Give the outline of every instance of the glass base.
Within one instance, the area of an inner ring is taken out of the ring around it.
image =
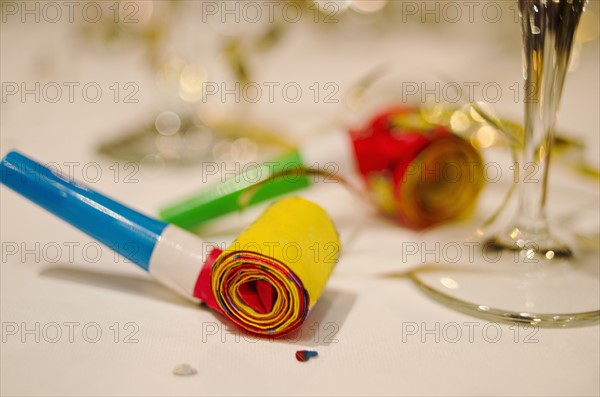
[[[475,255],[471,263],[463,265],[452,265],[424,266],[411,272],[410,278],[431,297],[452,308],[490,321],[532,324],[547,327],[558,327],[579,326],[599,323],[600,317],[600,254],[597,241],[574,254],[564,255],[555,255],[549,260],[542,250],[530,256],[526,250],[499,250],[494,245],[485,245]]]
[[[556,259],[569,258],[573,256],[573,252],[569,246],[558,238],[552,235],[549,231],[545,219],[538,227],[530,227],[517,224],[507,229],[506,231],[488,239],[485,244],[489,249],[502,250],[507,250],[517,252],[522,256],[531,259],[535,258],[541,261],[552,261]]]

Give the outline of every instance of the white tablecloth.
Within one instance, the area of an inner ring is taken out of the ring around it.
[[[409,232],[373,216],[355,218],[358,202],[341,188],[321,185],[301,193],[328,208],[348,244],[323,296],[295,340],[257,340],[229,327],[220,316],[182,300],[151,280],[144,272],[103,249],[97,253],[91,239],[5,188],[0,189],[2,257],[1,273],[1,395],[597,395],[600,391],[600,330],[598,326],[569,329],[537,329],[495,324],[461,314],[430,300],[407,279],[383,277],[384,272],[405,269],[413,263],[400,262],[399,241],[434,241],[431,236]],[[158,207],[199,187],[198,167],[142,169],[134,176],[135,183],[125,183],[124,168],[115,178],[114,161],[97,155],[95,146],[129,127],[141,124],[165,103],[141,52],[126,44],[106,46],[76,38],[77,27],[63,18],[57,23],[26,21],[5,13],[1,33],[1,75],[4,96],[6,83],[97,83],[104,92],[98,103],[89,103],[76,93],[72,103],[63,97],[58,103],[13,95],[2,99],[1,154],[15,148],[43,162],[76,163],[74,177],[94,179],[93,187],[148,214],[156,213]],[[313,82],[333,82],[343,92],[365,72],[384,62],[416,83],[423,74],[447,76],[457,82],[497,83],[504,91],[495,107],[500,113],[519,120],[523,112],[510,87],[521,80],[518,25],[503,3],[505,16],[496,23],[462,18],[458,23],[400,23],[396,26],[358,28],[341,22],[332,30],[309,23],[295,23],[281,44],[254,60],[259,82],[297,82],[307,94]],[[587,142],[585,160],[598,165],[600,43],[596,40],[583,46],[577,68],[568,76],[558,128]],[[343,107],[304,95],[298,103],[261,101],[252,107],[252,118],[283,128],[295,140],[344,118]],[[221,65],[213,60],[215,35],[206,38],[197,14],[183,12],[171,49],[205,64],[218,76]],[[550,215],[569,213],[575,190],[597,197],[597,183],[560,169],[551,182]],[[259,214],[259,208],[229,218],[229,226],[211,231],[214,241],[227,241]],[[136,83],[138,103],[114,102],[111,84]],[[299,364],[293,355],[300,349],[318,350],[319,358]],[[188,362],[199,374],[181,378],[172,374],[174,367]],[[85,163],[98,163],[103,176],[82,175]],[[480,204],[480,213],[494,206],[494,193]],[[433,233],[452,235],[452,226]],[[598,3],[592,0],[590,9],[598,14]],[[584,205],[598,209],[598,200]],[[506,184],[491,187],[502,191]]]

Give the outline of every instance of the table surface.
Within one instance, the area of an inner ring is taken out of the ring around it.
[[[505,181],[486,188],[472,222],[450,225],[425,233],[410,232],[377,217],[339,186],[320,185],[300,193],[329,210],[345,243],[344,252],[320,300],[295,339],[260,340],[238,332],[211,311],[185,301],[151,280],[144,272],[103,249],[97,252],[92,240],[5,188],[0,188],[0,229],[2,241],[0,379],[1,395],[547,395],[598,395],[600,391],[600,328],[596,326],[568,329],[535,329],[492,323],[459,313],[432,301],[405,277],[390,277],[420,263],[418,256],[402,261],[399,241],[426,244],[464,233],[494,207],[509,184]],[[129,181],[124,167],[96,153],[96,145],[150,119],[155,112],[173,104],[146,63],[143,52],[132,41],[108,45],[83,39],[79,25],[63,18],[57,23],[26,21],[5,13],[1,28],[1,155],[15,148],[39,160],[72,167],[76,179],[94,180],[92,187],[151,215],[161,206],[202,186],[197,167],[141,167]],[[456,83],[476,82],[501,87],[502,93],[493,107],[500,113],[517,120],[522,117],[522,105],[514,99],[514,84],[522,81],[518,25],[507,2],[496,2],[505,13],[496,24],[475,15],[472,23],[465,17],[456,23],[408,22],[377,27],[341,22],[333,29],[311,23],[294,23],[281,44],[252,60],[258,82],[298,83],[305,95],[295,104],[278,97],[253,104],[243,118],[277,127],[299,142],[319,130],[343,123],[347,116],[341,103],[325,103],[308,95],[313,82],[336,84],[340,98],[358,78],[384,62],[410,82],[422,83],[424,76],[448,76]],[[584,44],[566,84],[558,130],[586,142],[585,161],[599,166],[599,39]],[[222,62],[215,57],[217,32],[199,24],[197,9],[181,13],[168,49],[175,54],[204,64],[217,82],[227,81]],[[558,165],[551,179],[550,216],[562,217],[587,208],[598,218],[598,183]],[[73,99],[51,103],[45,95],[36,103],[34,94],[5,96],[6,82],[32,87],[39,84],[73,82],[101,86],[103,95],[95,104],[85,100],[78,90]],[[211,241],[228,242],[261,212],[259,207],[212,224],[205,232]],[[113,83],[135,83],[137,104],[113,100]],[[320,356],[306,363],[296,362],[295,351],[302,349],[318,350]],[[171,371],[186,362],[199,371],[195,376],[177,377]],[[591,1],[590,12],[597,19],[599,2]],[[505,153],[488,152],[505,160]],[[597,221],[589,228],[598,235]],[[235,111],[240,104],[225,104]]]

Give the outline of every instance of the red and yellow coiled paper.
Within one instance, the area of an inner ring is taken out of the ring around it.
[[[235,324],[250,333],[268,336],[281,336],[294,331],[301,325],[322,293],[339,256],[340,243],[337,231],[326,212],[316,204],[298,197],[281,199],[273,204],[224,251],[215,248],[211,256],[216,259],[206,264],[198,281],[197,294],[207,305],[219,311]]]
[[[396,107],[379,114],[365,128],[351,132],[359,171],[364,180],[371,195],[382,212],[394,218],[405,226],[419,230],[467,215],[473,207],[484,183],[483,174],[483,161],[478,151],[466,140],[454,134],[444,126],[430,124],[424,121],[417,110],[409,107]]]

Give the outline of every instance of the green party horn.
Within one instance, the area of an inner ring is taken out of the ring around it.
[[[455,219],[467,213],[473,206],[483,185],[483,162],[477,150],[467,141],[452,133],[451,129],[423,121],[417,108],[403,106],[391,108],[375,116],[365,128],[355,131],[340,131],[324,134],[302,146],[296,150],[270,162],[245,166],[241,172],[219,184],[206,187],[190,197],[162,209],[159,213],[164,220],[187,229],[193,228],[209,220],[311,185],[313,180],[307,176],[315,172],[333,181],[342,180],[341,176],[356,173],[360,174],[371,196],[381,211],[409,228],[420,229]],[[452,173],[447,173],[450,166]],[[244,195],[245,191],[253,194]]]

